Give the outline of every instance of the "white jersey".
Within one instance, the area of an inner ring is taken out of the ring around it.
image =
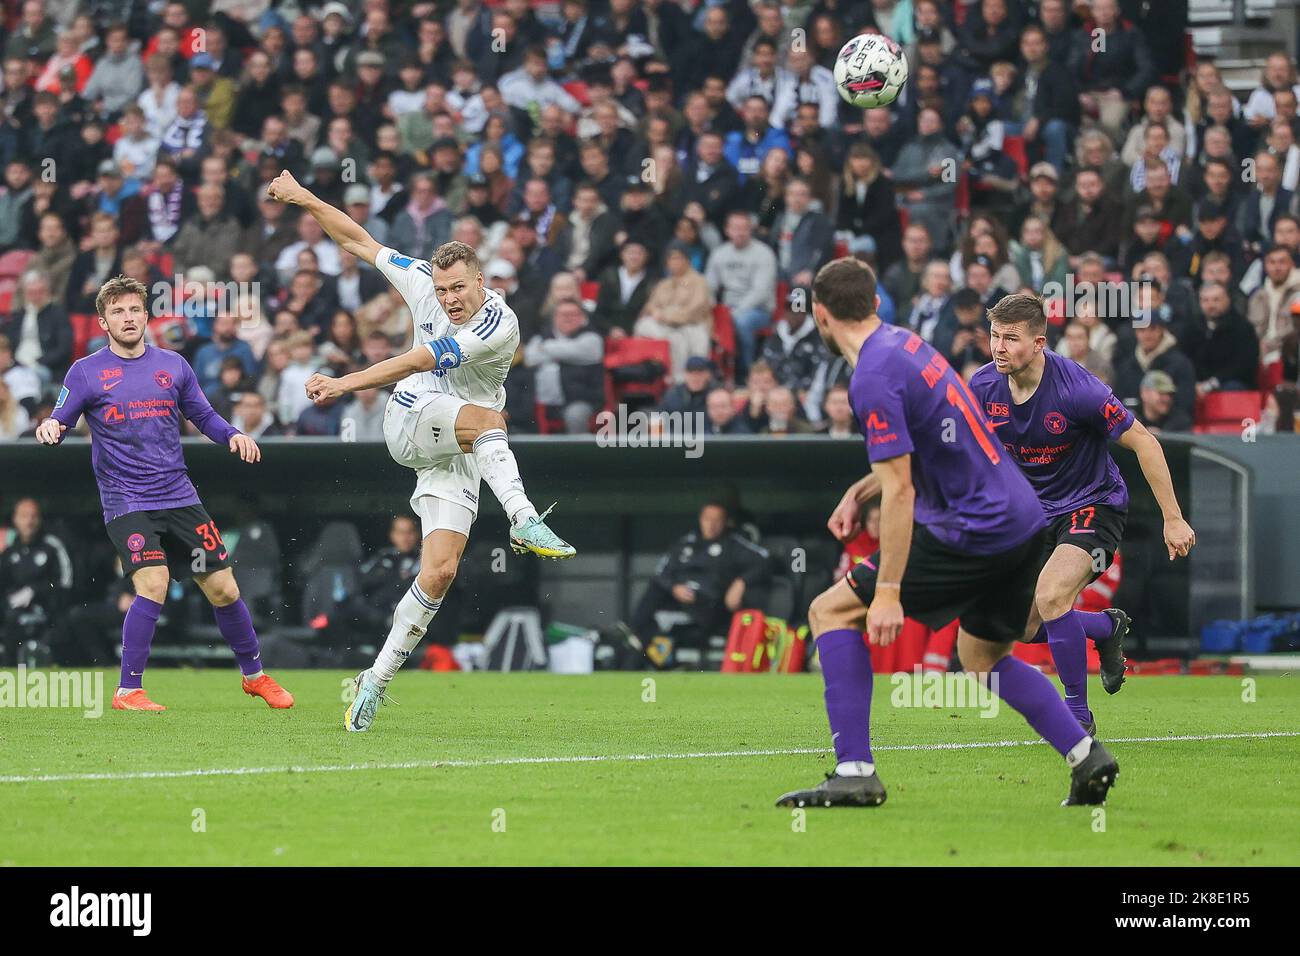
[[[519,344],[518,318],[498,292],[486,288],[484,305],[466,321],[458,325],[451,322],[435,295],[431,266],[428,261],[407,256],[385,246],[376,257],[376,266],[401,294],[412,312],[415,344],[429,349],[438,362],[438,369],[412,374],[397,384],[397,390],[416,393],[432,390],[448,393],[471,403],[499,411],[505,406],[504,382]]]

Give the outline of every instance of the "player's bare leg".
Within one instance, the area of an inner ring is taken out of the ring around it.
[[[142,681],[158,619],[165,599],[170,580],[167,566],[149,566],[137,569],[131,576],[136,596],[125,617],[123,627],[121,677],[111,705],[116,710],[161,711],[167,709],[150,700],[143,688]]]
[[[264,672],[260,658],[260,646],[249,610],[241,598],[232,568],[224,568],[217,571],[195,575],[194,580],[213,608],[218,629],[232,650],[242,675],[242,688],[246,694],[262,698],[272,709],[285,709],[292,707],[294,702],[293,696]]]
[[[1035,668],[1011,655],[1012,642],[1000,642],[981,639],[962,628],[958,633],[958,652],[963,668],[974,675],[1016,711],[1063,757],[1071,768],[1072,779],[1070,792],[1063,805],[1098,804],[1103,802],[1118,773],[1118,764],[1102,745],[1085,732],[1047,678]]]
[[[420,570],[411,587],[396,606],[390,632],[372,667],[358,675],[355,681],[355,696],[345,713],[345,726],[349,731],[364,732],[371,726],[380,703],[387,698],[386,688],[423,637],[454,580],[468,538],[460,532],[439,528],[426,535],[422,544]]]
[[[809,624],[816,641],[825,685],[825,703],[837,760],[836,771],[815,787],[785,793],[777,801],[777,806],[878,806],[886,800],[886,792],[876,772],[870,746],[869,724],[873,678],[870,651],[863,638],[866,612],[862,597],[850,587],[846,579],[841,579],[813,600],[809,609]]]
[[[540,516],[526,494],[514,454],[509,445],[504,418],[496,410],[471,404],[463,407],[456,418],[456,438],[463,452],[474,456],[479,466],[481,474],[497,498],[511,523],[510,542],[513,550],[519,553],[531,552],[543,557],[556,559],[572,557],[577,551],[552,531],[543,521],[553,506]]]

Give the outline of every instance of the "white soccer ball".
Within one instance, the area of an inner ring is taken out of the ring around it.
[[[849,40],[841,49],[834,66],[834,78],[841,97],[851,105],[865,109],[888,105],[896,99],[908,77],[908,65],[902,48],[890,38],[880,34],[861,34]]]

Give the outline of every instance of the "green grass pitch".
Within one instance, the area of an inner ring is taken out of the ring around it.
[[[1094,677],[1091,688],[1101,734],[1121,763],[1121,776],[1104,813],[1057,806],[1068,788],[1065,764],[1044,745],[972,746],[1034,737],[1009,708],[990,720],[971,710],[891,707],[889,678],[877,678],[873,723],[877,765],[890,795],[881,809],[807,810],[805,816],[772,805],[782,791],[814,783],[831,765],[818,676],[605,673],[583,678],[533,674],[401,674],[392,689],[400,705],[383,706],[369,734],[344,732],[341,671],[280,672],[276,675],[298,698],[294,710],[276,713],[242,694],[234,672],[155,669],[148,684],[151,696],[173,709],[163,714],[107,712],[95,720],[68,709],[0,710],[0,865],[755,864],[1297,865],[1300,853],[1300,678],[1261,675],[1248,703],[1240,677],[1131,678],[1119,696],[1106,697]],[[1210,740],[1129,740],[1175,735],[1249,735]]]

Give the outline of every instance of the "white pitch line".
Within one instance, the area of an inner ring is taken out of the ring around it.
[[[502,766],[627,762],[830,754],[826,748],[794,748],[733,751],[643,754],[489,758],[480,760],[453,760],[330,765],[193,769],[165,771],[0,776],[0,784],[94,781],[149,780],[223,776],[242,776],[287,773],[323,773],[388,770],[456,769]],[[1271,732],[1117,738],[1107,738],[1106,743],[1157,743],[1300,737],[1300,731],[1275,731]],[[1046,741],[1036,739],[981,742],[892,745],[873,747],[873,751],[934,751],[980,749],[1045,745]]]

